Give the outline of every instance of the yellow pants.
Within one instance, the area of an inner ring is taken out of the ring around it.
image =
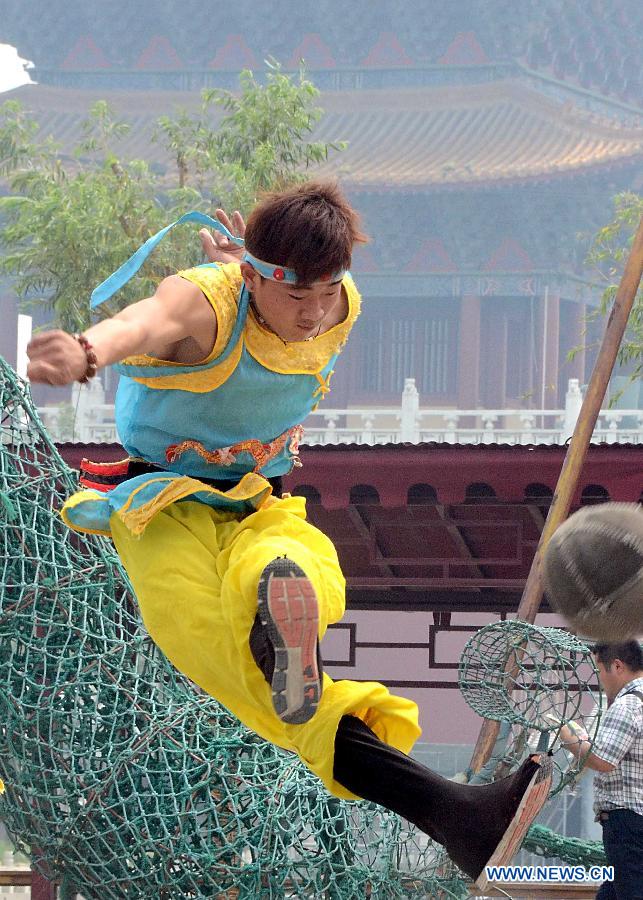
[[[345,584],[332,541],[305,520],[305,504],[302,498],[284,497],[240,520],[194,501],[171,504],[153,517],[141,535],[134,536],[115,513],[110,520],[112,535],[121,559],[131,579],[148,633],[172,663],[261,737],[287,750],[294,751],[334,795],[350,799],[355,796],[333,779],[334,739],[341,717],[348,714],[361,718],[383,741],[408,753],[420,733],[417,707],[412,701],[391,695],[383,685],[373,682],[332,681],[325,673],[322,698],[314,716],[303,725],[284,724],[273,710],[270,687],[252,657],[248,639],[257,609],[257,588],[261,572],[274,557],[285,554],[305,571],[317,593],[320,614],[319,639],[323,637],[328,625],[341,619],[345,605]]]

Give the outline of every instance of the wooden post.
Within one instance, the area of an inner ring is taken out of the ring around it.
[[[577,423],[563,463],[552,502],[529,573],[517,614],[519,620],[534,623],[543,596],[542,563],[544,551],[554,531],[567,518],[596,423],[643,273],[643,218],[635,236],[608,321],[599,353],[589,383]],[[498,735],[500,722],[485,720],[479,734],[470,765],[473,772],[479,772],[491,755]]]

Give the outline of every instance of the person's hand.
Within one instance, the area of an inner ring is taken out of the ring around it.
[[[562,745],[579,745],[581,742],[589,740],[589,736],[583,727],[572,721],[571,722],[561,725],[559,735]]]
[[[30,361],[27,368],[27,377],[32,382],[60,386],[72,383],[83,377],[87,369],[87,356],[85,351],[73,336],[60,330],[56,330],[35,335],[27,346],[27,354]]]
[[[567,744],[578,743],[589,740],[589,736],[586,730],[578,723],[571,719],[566,723],[562,721],[559,717],[552,714],[546,714],[545,717],[550,721],[560,726],[559,735],[562,744]]]
[[[221,263],[240,262],[244,248],[233,243],[223,233],[202,229],[199,233],[203,251],[210,262]],[[236,236],[243,237],[245,233],[245,221],[238,211],[233,212],[232,222],[223,209],[216,209],[216,218],[231,232]]]

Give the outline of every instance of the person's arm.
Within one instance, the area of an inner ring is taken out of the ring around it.
[[[600,772],[611,772],[618,766],[638,738],[641,726],[641,702],[630,693],[616,698],[602,718],[594,743],[592,754],[594,765],[590,766]]]
[[[130,305],[116,315],[88,329],[85,335],[95,351],[99,369],[133,355],[145,354],[172,361],[175,345],[189,337],[196,342],[204,357],[210,353],[216,339],[217,325],[214,311],[198,287],[190,281],[175,275],[164,279],[153,296]],[[51,331],[34,336],[27,349],[30,361],[26,372],[31,382],[64,385],[82,378],[87,368],[87,355],[74,336],[62,331]]]
[[[559,734],[562,745],[577,759],[583,759],[585,766],[593,770],[603,773],[611,772],[615,769],[615,765],[607,762],[601,758],[592,751],[592,745],[587,735],[583,730],[572,727],[567,724],[561,726]]]

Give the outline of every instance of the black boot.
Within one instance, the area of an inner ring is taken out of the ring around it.
[[[445,779],[378,739],[362,721],[346,715],[340,722],[335,742],[334,777],[340,784],[359,796],[383,806],[401,815],[446,849],[450,857],[467,875],[476,881],[488,864],[505,864],[518,849],[527,829],[548,797],[551,765],[541,759],[528,758],[513,775],[494,783],[483,785],[461,785]]]

